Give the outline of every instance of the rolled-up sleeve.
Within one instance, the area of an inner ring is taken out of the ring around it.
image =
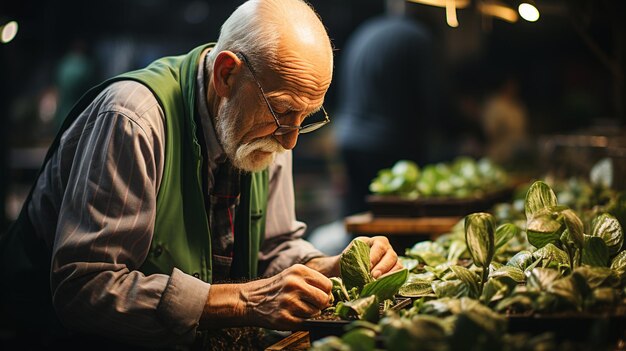
[[[296,220],[295,209],[295,202],[292,172],[292,152],[288,151],[277,155],[276,160],[270,168],[270,178],[265,237],[259,255],[259,266],[263,276],[272,276],[293,265],[299,263],[303,264],[314,258],[325,256],[310,243],[302,238],[306,229],[305,223]]]

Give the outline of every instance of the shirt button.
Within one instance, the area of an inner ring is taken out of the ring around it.
[[[196,272],[197,273],[193,273],[193,275],[194,277],[199,279],[200,278],[200,274]]]
[[[155,257],[159,257],[163,252],[163,249],[161,245],[160,245],[156,246],[156,247],[154,251],[154,255]]]

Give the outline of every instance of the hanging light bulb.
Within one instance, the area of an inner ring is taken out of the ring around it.
[[[0,42],[3,43],[7,43],[11,41],[16,35],[18,30],[18,25],[16,21],[11,21],[4,25],[5,26],[0,26]]]
[[[446,21],[449,26],[455,28],[459,26],[458,19],[457,20],[456,5],[455,0],[446,0]]]
[[[538,20],[540,16],[538,9],[532,4],[527,2],[522,2],[518,7],[518,11],[521,17],[526,20],[530,22],[534,22]]]

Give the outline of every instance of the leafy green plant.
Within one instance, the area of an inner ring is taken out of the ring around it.
[[[414,198],[419,197],[450,197],[465,198],[475,196],[479,196],[487,191],[507,185],[508,179],[506,172],[488,159],[484,158],[477,161],[468,157],[459,157],[452,162],[425,165],[421,170],[415,162],[407,160],[397,161],[392,168],[379,170],[377,177],[370,183],[370,190],[373,194],[384,195],[397,195]]]
[[[365,334],[382,340],[385,350],[411,349],[412,345],[421,345],[430,350],[475,349],[517,349],[529,341],[528,347],[545,347],[555,342],[547,336],[525,337],[506,334],[507,315],[521,315],[566,313],[573,315],[582,313],[604,315],[626,308],[626,251],[622,249],[624,239],[622,226],[615,215],[600,213],[590,218],[582,216],[567,206],[560,204],[554,191],[545,182],[536,182],[530,186],[525,198],[524,209],[526,220],[496,224],[498,219],[487,213],[470,214],[450,232],[433,241],[420,242],[405,251],[406,256],[401,258],[408,271],[406,282],[398,290],[398,295],[416,298],[412,307],[399,313],[388,312],[378,323],[354,326],[351,332],[363,338]],[[353,344],[355,337],[345,338],[347,334],[340,338],[331,338],[337,348]],[[314,347],[325,347],[330,340],[316,342]],[[363,334],[356,334],[356,330],[362,328]],[[599,341],[607,343],[606,338],[599,337]]]
[[[489,266],[494,255],[495,247],[495,221],[492,215],[487,213],[475,213],[466,217],[465,222],[465,237],[468,249],[473,259],[475,265],[482,268],[482,278],[480,286],[477,292],[478,294],[482,293],[482,289],[488,277],[489,270]]]
[[[333,300],[337,304],[333,307],[335,314],[341,318],[350,320],[359,319],[375,321],[379,318],[379,304],[392,299],[407,279],[408,270],[404,269],[388,273],[376,279],[371,276],[370,265],[370,247],[363,241],[355,239],[347,250],[340,257],[340,269],[341,277],[331,277]]]

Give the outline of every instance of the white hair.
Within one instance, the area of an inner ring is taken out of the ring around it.
[[[250,59],[250,63],[257,72],[263,71],[263,67],[268,67],[275,71],[279,69],[279,61],[277,57],[277,53],[280,37],[280,32],[279,28],[284,21],[293,17],[305,18],[313,16],[319,20],[319,18],[312,7],[303,0],[250,0],[240,5],[222,25],[219,38],[215,46],[208,55],[207,65],[211,68],[218,53],[222,51],[243,52]]]

